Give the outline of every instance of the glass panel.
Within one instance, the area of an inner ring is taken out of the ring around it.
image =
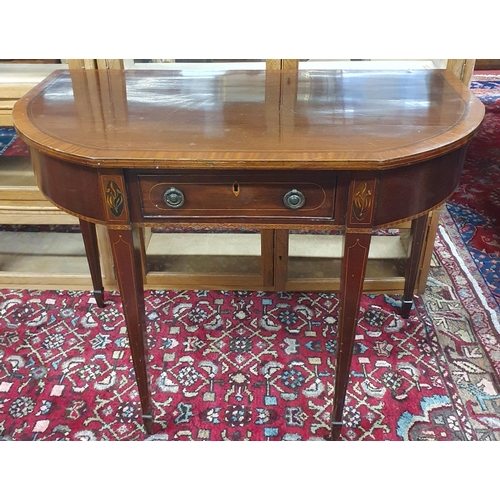
[[[124,59],[124,67],[127,69],[165,69],[188,70],[198,70],[203,69],[220,70],[244,69],[242,70],[257,69],[263,70],[266,66],[266,59]]]
[[[61,69],[65,69],[68,67],[66,60],[56,59],[0,59],[0,84],[2,84],[0,91],[0,98],[13,97],[18,98],[30,89],[27,85],[33,86],[41,81],[51,73],[56,70]]]
[[[447,60],[444,59],[436,60],[415,59],[411,60],[392,60],[370,59],[309,59],[305,60],[299,60],[299,69],[311,70],[328,69],[375,70],[422,69],[445,69]]]
[[[1,193],[4,189],[11,190],[14,188],[31,187],[36,187],[36,181],[33,169],[29,157],[19,156],[6,156],[0,155],[0,191]],[[2,145],[3,143],[2,139],[6,131],[10,131],[10,129],[4,129],[0,128],[0,154],[3,149]]]
[[[261,271],[261,236],[259,232],[253,231],[240,231],[236,232],[218,231],[211,229],[190,230],[176,229],[167,229],[163,230],[154,230],[146,249],[146,273],[182,273],[204,275],[259,275]]]
[[[342,234],[336,231],[326,232],[291,232],[289,236],[289,246],[288,279],[340,279],[341,263],[343,251],[343,241]],[[409,230],[390,229],[373,233],[370,249],[366,277],[368,279],[404,277],[407,254]]]
[[[60,59],[0,59],[0,64],[61,64],[63,61]]]
[[[38,231],[33,231],[38,226],[0,225],[0,272],[14,275],[26,273],[25,279],[34,278],[38,275],[44,275],[47,283],[53,283],[64,274],[80,275],[86,282],[90,281],[87,261],[83,241],[80,233],[68,233],[49,231],[53,227],[46,226],[38,227]],[[72,227],[68,226],[70,232]]]

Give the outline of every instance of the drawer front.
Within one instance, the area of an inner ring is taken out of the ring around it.
[[[224,174],[169,175],[139,174],[137,178],[141,202],[141,211],[144,219],[175,218],[230,218],[271,219],[308,218],[332,221],[334,217],[334,207],[336,178],[331,173],[279,174],[260,174],[236,173]]]

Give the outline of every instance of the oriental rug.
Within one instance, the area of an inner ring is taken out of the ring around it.
[[[106,294],[107,308],[99,309],[88,292],[3,291],[0,295],[0,435],[7,440],[316,440],[326,438],[332,401],[338,301],[335,294],[149,291],[146,296],[150,372],[156,416],[155,435],[147,437],[141,423],[138,397],[119,294]],[[344,417],[343,440],[500,440],[500,398],[497,374],[500,370],[499,315],[491,295],[464,251],[455,245],[460,237],[445,213],[446,230],[441,228],[436,241],[435,257],[425,294],[417,301],[408,321],[400,317],[398,296],[364,296]]]
[[[475,265],[480,271],[497,302],[500,306],[500,74],[488,74],[476,73],[470,87],[476,95],[484,104],[486,109],[485,116],[479,132],[470,144],[466,158],[460,184],[454,195],[446,205],[456,226],[461,234],[463,243],[469,251]]]

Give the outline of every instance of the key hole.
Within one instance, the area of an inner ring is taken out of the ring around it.
[[[233,187],[233,194],[236,196],[240,195],[239,194],[239,186],[238,182],[234,182]]]

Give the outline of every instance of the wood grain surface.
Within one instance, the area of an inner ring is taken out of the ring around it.
[[[483,118],[485,108],[450,70],[383,71],[271,71],[241,71],[201,72],[185,71],[74,70],[56,72],[17,102],[14,111],[14,124],[24,140],[41,151],[60,158],[100,167],[147,167],[170,168],[173,162],[189,168],[236,168],[244,162],[254,168],[280,168],[280,162],[287,161],[287,170],[311,162],[317,169],[362,168],[383,169],[432,158],[459,147],[469,140]]]

